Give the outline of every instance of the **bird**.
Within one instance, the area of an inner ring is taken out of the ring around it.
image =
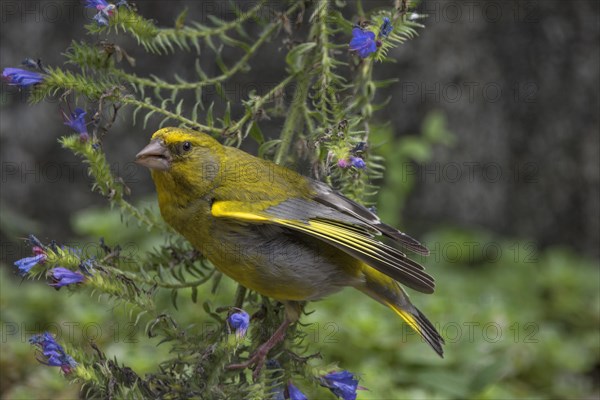
[[[285,318],[273,335],[254,352],[246,362],[230,365],[231,369],[254,367],[255,374],[263,365],[268,352],[284,339],[288,327],[299,319],[303,302],[319,300],[346,287],[352,287],[392,310],[423,338],[439,356],[443,357],[444,340],[426,316],[412,304],[403,286],[428,294],[434,291],[434,279],[424,271],[424,267],[411,259],[399,247],[421,255],[429,255],[428,249],[414,238],[384,223],[369,209],[337,192],[324,183],[302,175],[281,165],[256,157],[237,148],[223,145],[207,133],[177,127],[167,127],[156,131],[148,144],[136,155],[135,162],[149,169],[156,189],[160,213],[165,221],[185,238],[220,271],[246,288],[281,302],[285,307]],[[383,242],[379,237],[385,237],[399,245],[394,247]]]

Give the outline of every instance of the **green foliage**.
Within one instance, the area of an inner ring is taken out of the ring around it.
[[[302,319],[303,345],[308,345],[307,354],[319,351],[324,360],[336,360],[341,367],[361,373],[361,383],[370,390],[358,392],[361,399],[397,398],[462,398],[485,399],[512,398],[595,398],[599,392],[592,379],[600,353],[598,346],[599,296],[597,289],[599,273],[596,265],[566,249],[556,248],[540,251],[531,242],[496,236],[489,232],[440,227],[425,238],[432,252],[427,263],[440,283],[436,295],[419,299],[419,306],[428,310],[428,316],[447,338],[447,351],[443,360],[428,352],[424,343],[397,319],[391,318],[387,309],[369,301],[359,301],[351,290],[309,305],[308,311],[314,311]],[[119,378],[123,373],[123,365],[130,367],[137,376],[153,384],[173,383],[171,373],[181,375],[185,360],[198,360],[205,349],[190,340],[221,335],[223,342],[215,347],[216,353],[201,361],[203,368],[213,365],[210,360],[223,362],[236,346],[246,347],[263,333],[259,324],[251,324],[250,336],[240,343],[222,326],[224,315],[216,305],[230,305],[236,289],[231,281],[223,280],[214,295],[203,289],[198,295],[198,302],[209,301],[209,312],[190,300],[191,289],[183,289],[176,310],[172,307],[169,291],[158,290],[155,295],[155,305],[176,321],[177,326],[167,317],[147,322],[154,336],[148,338],[145,325],[134,325],[125,307],[117,307],[108,313],[104,303],[91,301],[87,290],[75,290],[71,296],[64,296],[39,282],[24,282],[18,287],[6,274],[7,268],[0,268],[0,299],[3,306],[1,317],[8,343],[0,354],[0,367],[11,374],[3,374],[3,387],[8,387],[7,398],[76,397],[77,390],[64,385],[58,372],[38,366],[28,344],[8,328],[22,321],[33,321],[43,328],[64,321],[77,322],[74,336],[66,336],[67,328],[61,323],[66,348],[78,361],[94,367],[86,372],[97,379],[105,374]],[[308,398],[333,398],[309,381],[302,380],[303,372],[312,375],[333,370],[336,365],[325,365],[313,358],[291,376]],[[246,381],[241,392],[264,398],[270,387]],[[82,334],[83,328],[91,325],[101,327],[101,334],[93,341],[105,356],[102,360],[86,340],[95,330]],[[283,370],[264,370],[272,376],[271,385],[287,382],[290,375]],[[118,218],[111,218],[113,225],[106,224],[102,234],[121,230]],[[131,229],[122,242],[137,241],[139,230]],[[88,211],[76,217],[82,224],[90,219]],[[172,368],[157,373],[156,363]],[[188,379],[186,389],[201,390]],[[473,243],[490,244],[487,249],[473,247]],[[395,205],[381,204],[381,212]],[[504,251],[500,254],[492,251],[496,245]],[[155,232],[154,237],[159,243],[163,236]],[[170,341],[157,346],[166,337]],[[138,249],[145,254],[148,246]],[[276,314],[270,324],[277,324]]]
[[[103,75],[99,76],[89,75],[84,72],[80,73],[74,73],[70,71],[65,71],[59,68],[48,68],[48,74],[45,78],[43,83],[36,85],[29,99],[32,104],[38,103],[47,97],[56,96],[60,93],[64,96],[72,91],[78,95],[93,100],[98,100],[107,95],[112,99],[116,99],[118,94],[116,92],[120,88],[116,80],[112,77]],[[109,94],[110,91],[115,91],[114,94]]]
[[[84,163],[88,165],[88,172],[94,179],[92,190],[97,191],[108,199],[112,205],[116,205],[129,217],[133,217],[140,224],[144,224],[149,229],[169,230],[168,228],[157,215],[148,209],[140,210],[125,200],[125,196],[129,191],[122,179],[114,176],[106,159],[105,153],[101,151],[99,147],[89,142],[82,142],[77,134],[70,136],[65,136],[60,139],[62,146],[69,149],[82,158]]]

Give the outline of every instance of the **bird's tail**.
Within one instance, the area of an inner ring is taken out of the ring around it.
[[[357,288],[381,303],[391,308],[397,314],[428,343],[440,357],[443,357],[443,348],[444,340],[433,325],[422,312],[415,307],[410,301],[407,295],[397,282],[373,269],[368,268],[365,275],[366,279],[363,286]]]
[[[440,357],[443,357],[443,348],[444,340],[432,324],[423,313],[411,304],[412,310],[403,309],[403,307],[399,305],[390,303],[385,303],[391,308],[414,330],[429,344]]]

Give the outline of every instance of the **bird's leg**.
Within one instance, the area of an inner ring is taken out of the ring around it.
[[[293,321],[286,316],[284,320],[271,337],[257,349],[249,359],[243,363],[233,364],[226,367],[230,370],[243,369],[255,365],[255,368],[253,374],[253,378],[256,380],[265,362],[266,357],[271,349],[284,340],[287,330]]]

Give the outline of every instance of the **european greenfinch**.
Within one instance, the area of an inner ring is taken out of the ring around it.
[[[380,235],[390,238],[408,250],[425,255],[429,251],[415,239],[381,222],[373,212],[338,193],[325,184],[303,176],[287,168],[253,156],[236,148],[225,146],[207,134],[180,128],[165,128],[155,132],[149,144],[136,155],[136,162],[150,169],[156,188],[160,210],[165,221],[181,234],[219,270],[247,288],[282,302],[286,311],[284,322],[275,333],[242,367],[254,365],[259,370],[269,350],[284,338],[288,326],[299,318],[300,302],[320,299],[346,287],[353,287],[393,310],[441,356],[443,339],[430,322],[410,301],[401,284],[423,293],[433,293],[434,281],[417,262],[410,260],[403,252],[376,239]]]

